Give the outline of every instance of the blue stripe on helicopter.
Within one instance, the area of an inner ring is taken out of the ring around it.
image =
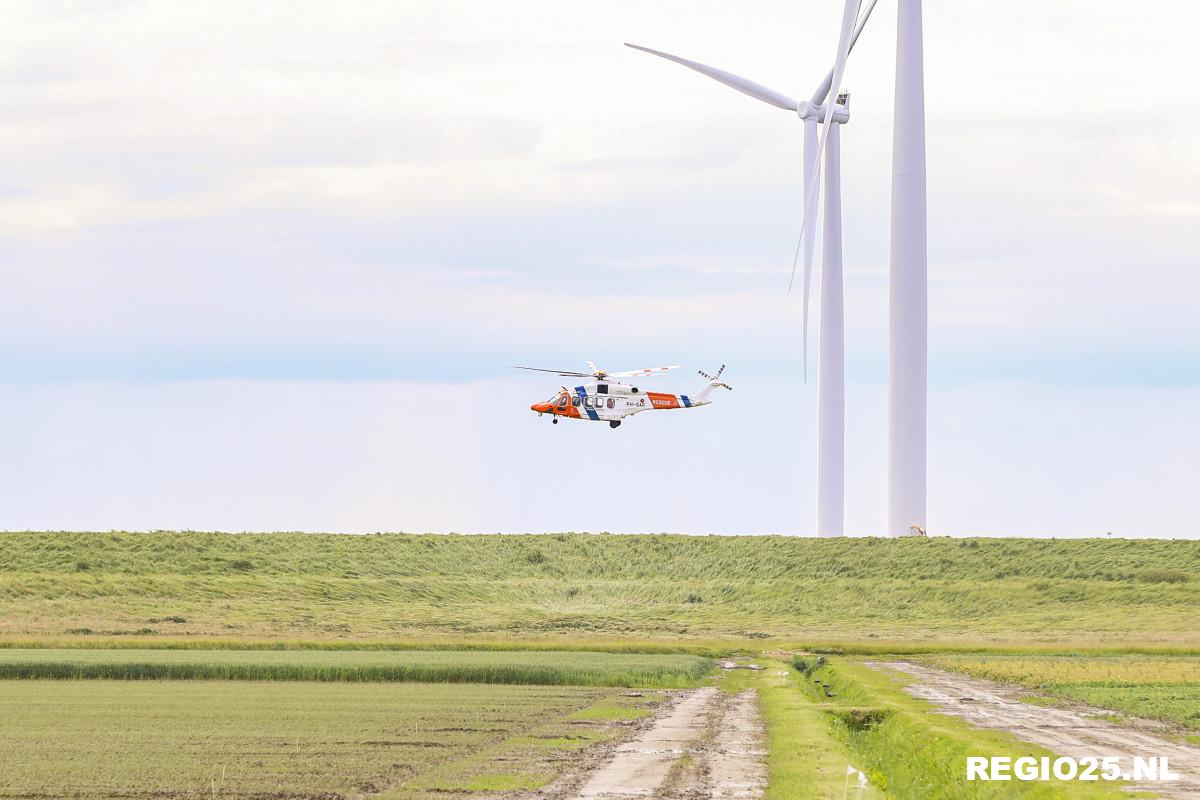
[[[587,396],[587,392],[583,386],[579,386],[575,388],[581,402],[581,405],[591,420],[600,420],[599,416],[593,408],[588,406],[584,401]]]
[[[692,407],[692,404],[688,397],[684,395],[680,395],[681,399],[685,407]]]

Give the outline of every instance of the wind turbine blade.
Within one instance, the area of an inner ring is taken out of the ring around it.
[[[833,69],[831,69],[813,94],[810,101],[815,106],[820,106],[827,98],[833,84]],[[866,10],[858,20],[850,44],[850,51],[852,51],[860,36],[878,0],[869,0]]]
[[[817,168],[818,128],[816,119],[804,119],[804,186],[809,186],[815,179]],[[801,237],[797,244],[797,251],[794,255],[792,277],[789,283],[789,294],[794,281],[796,261],[799,256],[799,249],[803,244],[804,252],[805,275],[811,274],[815,241],[815,219],[805,217],[802,224]],[[806,283],[803,307],[803,366],[804,380],[807,381],[808,365],[808,316],[809,312],[808,287]]]
[[[804,183],[805,187],[809,186],[815,179],[817,167],[818,138],[818,125],[816,119],[805,119],[804,124],[804,145],[803,149],[804,165]],[[811,264],[815,242],[815,237],[812,230],[804,231],[805,237],[805,259],[807,264]]]
[[[816,156],[816,165],[813,176],[806,188],[804,211],[804,230],[811,230],[816,206],[817,185],[831,124],[835,124],[832,119],[835,101],[825,103],[825,114]],[[831,86],[839,86],[844,72],[859,8],[859,0],[845,0],[842,24],[834,67],[831,80]],[[806,264],[804,279],[804,307],[803,312],[804,338],[805,381],[807,378],[808,301],[811,287],[811,264]],[[791,278],[789,282],[789,290],[794,281],[797,258],[794,258]]]
[[[682,65],[756,99],[785,110],[796,111],[799,107],[799,102],[789,96],[737,75],[687,59],[649,48],[625,42],[627,47],[658,56]]]
[[[840,86],[849,52],[851,46],[852,34],[859,7],[859,0],[845,0],[844,12],[839,47],[832,74],[831,87]],[[822,163],[831,124],[836,99],[825,104],[825,111],[817,157],[818,166]],[[810,201],[815,189],[815,180],[814,185],[810,186],[808,193]]]

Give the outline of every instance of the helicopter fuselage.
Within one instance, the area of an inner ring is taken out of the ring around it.
[[[637,386],[615,381],[592,381],[570,389],[565,387],[547,401],[531,404],[531,410],[543,414],[593,421],[618,422],[626,417],[645,411],[699,407],[711,403],[709,399],[692,398],[688,395],[646,391]]]

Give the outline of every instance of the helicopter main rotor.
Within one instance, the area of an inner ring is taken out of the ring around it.
[[[588,372],[539,368],[524,366],[515,366],[513,368],[550,373],[565,377],[572,377],[593,378],[597,380],[605,380],[615,378],[622,378],[645,377],[661,374],[669,370],[678,368],[679,365],[639,369],[640,370],[620,371],[611,372],[598,368],[593,362],[586,362],[592,371]]]

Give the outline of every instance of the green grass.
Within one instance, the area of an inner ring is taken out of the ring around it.
[[[977,729],[962,720],[935,712],[929,704],[903,693],[903,677],[845,659],[837,659],[812,673],[801,689],[827,713],[836,738],[854,754],[856,764],[868,774],[873,785],[895,800],[923,800],[934,797],[944,800],[974,800],[1020,798],[1027,800],[1097,800],[1129,797],[1113,784],[1088,784],[1077,782],[985,782],[965,780],[966,756],[1043,756],[1051,753],[1001,732]],[[828,683],[835,697],[828,698],[812,679]]]
[[[7,639],[172,639],[290,640],[358,643],[402,640],[563,641],[580,646],[621,642],[751,644],[888,642],[1009,645],[1090,643],[1096,645],[1200,647],[1200,630],[1193,621],[1200,602],[1200,542],[1099,540],[809,539],[790,538],[584,535],[498,536],[155,533],[0,533],[0,637]]]
[[[453,797],[474,792],[491,793],[499,791],[534,790],[542,788],[565,772],[571,772],[583,763],[577,758],[582,749],[614,738],[627,730],[624,726],[631,720],[639,719],[651,713],[662,700],[662,694],[649,692],[642,696],[631,696],[625,693],[598,698],[593,704],[566,715],[554,716],[523,734],[506,737],[503,741],[458,758],[402,784],[394,791],[385,793],[384,797],[425,800],[430,797]]]
[[[612,703],[614,704],[598,704],[580,711],[573,715],[573,719],[586,720],[603,720],[607,721],[620,720],[630,720],[639,718],[644,715],[638,709],[630,707],[624,704]]]
[[[1128,687],[1056,686],[1047,689],[1052,697],[1072,700],[1094,706],[1121,712],[1121,716],[1147,718],[1175,724],[1195,732],[1200,732],[1200,684],[1186,686],[1145,684]]]
[[[635,686],[675,687],[693,685],[711,669],[710,660],[688,655],[644,655],[577,652],[401,651],[302,651],[27,649],[0,649],[0,679],[141,679],[372,682],[489,683],[537,685]]]
[[[941,655],[921,659],[935,666],[993,680],[1017,683],[1037,692],[1045,701],[1072,700],[1119,712],[1123,715],[1153,719],[1176,724],[1193,731],[1200,731],[1200,658],[1141,655],[1097,656],[1092,657],[1036,655],[1005,656],[989,655],[979,656]]]
[[[73,797],[338,797],[380,793],[390,797],[430,797],[429,787],[440,797],[468,797],[476,790],[541,786],[569,765],[555,744],[523,745],[529,736],[570,734],[597,741],[613,733],[604,723],[582,723],[569,717],[596,702],[611,703],[620,699],[615,690],[597,688],[405,684],[78,681],[74,682],[0,681],[0,797],[68,796]],[[657,695],[636,700],[645,706],[658,702]]]
[[[756,688],[767,737],[768,800],[841,800],[846,786],[846,766],[859,761],[846,745],[834,737],[826,714],[807,694],[803,687],[803,676],[784,663],[773,659],[759,660],[765,669],[760,672],[737,670],[723,673],[718,685],[726,691],[735,692],[747,688]],[[882,795],[873,788],[863,794],[863,800],[874,800]]]

